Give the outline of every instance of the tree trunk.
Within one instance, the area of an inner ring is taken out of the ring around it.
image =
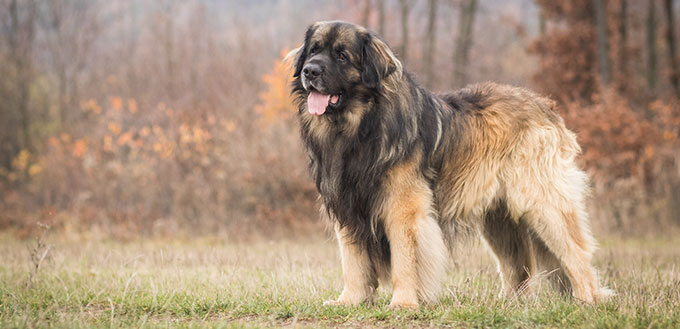
[[[603,0],[593,0],[594,2],[597,36],[597,41],[598,61],[600,72],[601,82],[604,87],[608,86],[610,82],[610,66],[609,61],[608,38],[607,33],[606,10],[606,5]]]
[[[67,45],[62,36],[66,33],[62,32],[64,21],[64,12],[63,3],[54,1],[46,2],[44,18],[48,21],[49,30],[56,41],[48,44],[53,45],[59,45],[56,47],[50,47],[50,51],[54,60],[54,70],[56,71],[57,79],[58,101],[57,101],[59,125],[62,127],[71,122],[67,116],[69,107],[68,101],[67,72],[67,62],[73,58],[64,54],[61,47],[67,47],[72,45]]]
[[[378,27],[378,32],[380,36],[384,38],[385,28],[385,0],[378,0],[378,14],[379,18]]]
[[[649,90],[654,91],[656,87],[657,74],[656,69],[656,59],[657,55],[656,46],[656,20],[655,15],[654,0],[648,0],[648,10],[646,22],[647,62],[647,81]]]
[[[665,0],[664,5],[666,14],[667,26],[666,40],[667,40],[669,55],[669,63],[671,68],[670,77],[670,81],[676,95],[676,97],[680,98],[680,73],[678,69],[678,65],[676,53],[676,49],[674,31],[675,26],[672,0]]]
[[[362,25],[367,28],[368,28],[371,10],[371,0],[364,0],[364,6],[362,16]]]
[[[406,64],[407,58],[407,53],[409,38],[409,27],[408,20],[410,7],[409,9],[409,0],[400,0],[401,14],[402,39],[400,50],[400,54],[402,62]]]
[[[428,20],[426,36],[426,41],[424,55],[424,62],[425,82],[427,86],[432,87],[434,83],[433,78],[433,73],[432,68],[435,49],[436,39],[436,22],[437,0],[429,0]]]
[[[619,76],[618,87],[620,92],[624,92],[629,84],[628,81],[629,77],[628,66],[628,49],[627,14],[627,0],[620,0],[619,25],[619,47],[618,51],[619,55],[619,69],[618,67]]]
[[[7,6],[9,22],[6,26],[5,34],[7,45],[9,70],[12,75],[9,79],[14,79],[13,88],[6,93],[6,98],[1,101],[0,107],[1,117],[5,123],[7,131],[3,133],[0,142],[2,154],[2,165],[6,167],[11,166],[11,161],[21,149],[33,150],[30,131],[30,89],[33,78],[33,67],[32,56],[35,37],[35,23],[37,12],[37,6],[34,0],[23,1],[11,0]]]
[[[16,62],[19,63],[19,79],[18,84],[20,92],[19,104],[18,108],[20,116],[20,121],[22,132],[22,147],[28,150],[33,151],[32,137],[30,133],[30,90],[33,78],[33,64],[31,60],[32,53],[35,36],[35,23],[37,12],[37,5],[33,0],[25,1],[28,11],[25,18],[24,27],[25,32],[23,41],[25,45],[18,54],[21,58]]]
[[[459,29],[456,42],[455,43],[453,80],[453,87],[458,88],[463,87],[467,82],[467,71],[469,51],[472,43],[472,37],[474,22],[474,17],[476,12],[477,0],[465,0],[462,5],[459,16]]]
[[[175,85],[177,80],[175,76],[176,73],[174,55],[175,57],[174,22],[173,12],[175,9],[172,3],[169,2],[164,4],[162,11],[162,21],[161,25],[162,33],[162,41],[165,62],[166,78],[167,78],[166,85],[166,94],[172,97],[176,95],[175,90]]]

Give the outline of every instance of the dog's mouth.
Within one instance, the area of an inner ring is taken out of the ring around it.
[[[307,107],[310,114],[317,115],[321,115],[325,113],[328,108],[334,109],[338,108],[341,103],[342,99],[342,94],[325,94],[320,92],[313,88],[311,88],[307,100]]]

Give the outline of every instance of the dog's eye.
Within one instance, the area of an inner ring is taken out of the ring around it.
[[[310,52],[310,54],[314,54],[314,53],[318,52],[319,48],[319,45],[318,44],[314,44],[311,49]]]
[[[339,52],[338,55],[338,60],[341,62],[345,62],[349,59],[348,58],[347,54],[343,52]]]

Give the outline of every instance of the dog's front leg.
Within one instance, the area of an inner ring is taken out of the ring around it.
[[[342,263],[344,288],[339,297],[335,300],[324,301],[324,305],[355,305],[367,301],[371,301],[378,284],[377,276],[374,268],[371,263],[367,250],[363,250],[359,244],[354,243],[345,228],[340,228],[337,223],[334,228],[339,245]]]
[[[417,308],[419,304],[418,297],[418,282],[416,258],[416,253],[417,243],[415,240],[415,227],[411,223],[411,218],[392,218],[385,221],[385,225],[390,247],[391,261],[391,272],[393,295],[389,307],[392,308]]]
[[[435,301],[439,293],[448,257],[448,250],[445,245],[440,227],[431,208],[432,202],[432,194],[426,182],[418,175],[417,162],[409,162],[394,168],[389,175],[385,190],[387,196],[382,214],[390,248],[393,292],[390,308],[417,308],[420,302],[430,302]]]

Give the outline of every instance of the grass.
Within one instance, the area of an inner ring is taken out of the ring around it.
[[[422,307],[416,311],[386,309],[391,293],[381,288],[374,304],[354,307],[322,307],[322,301],[335,297],[341,289],[341,270],[335,243],[329,240],[226,243],[216,239],[177,241],[144,241],[132,242],[51,240],[46,258],[36,267],[35,244],[3,236],[0,246],[0,328],[44,327],[67,328],[95,327],[108,328],[128,327],[239,328],[270,327],[491,327],[514,328],[540,327],[635,328],[680,328],[680,239],[646,240],[605,240],[597,254],[596,262],[605,283],[619,292],[611,301],[594,306],[582,305],[556,293],[545,283],[538,283],[529,295],[519,299],[498,299],[500,286],[492,260],[480,246],[468,247],[457,252],[440,303]]]

